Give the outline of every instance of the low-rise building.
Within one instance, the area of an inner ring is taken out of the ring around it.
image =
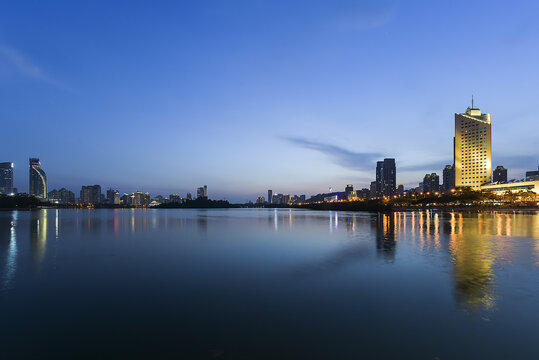
[[[534,180],[532,181],[525,181],[502,183],[490,183],[481,185],[480,189],[483,191],[488,191],[493,192],[499,194],[503,194],[509,191],[513,192],[528,191],[532,191],[539,195],[539,180]]]

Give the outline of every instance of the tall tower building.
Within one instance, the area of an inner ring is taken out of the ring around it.
[[[396,164],[394,158],[385,158],[383,162],[383,195],[389,197],[393,197],[395,194],[397,184],[396,183]]]
[[[29,194],[41,198],[46,199],[48,192],[48,185],[47,178],[46,174],[41,167],[39,158],[29,158]]]
[[[443,170],[443,186],[442,188],[444,192],[449,192],[454,188],[455,184],[455,179],[454,181],[455,176],[454,171],[454,166],[452,165],[446,165]]]
[[[272,203],[273,191],[270,189],[268,189],[267,194],[268,192],[267,202],[271,204]]]
[[[459,187],[470,187],[475,190],[479,189],[481,184],[491,182],[492,166],[491,139],[491,117],[489,113],[481,113],[481,109],[473,108],[473,101],[472,108],[467,108],[465,113],[455,113],[455,120],[454,157],[455,175],[455,186]]]
[[[0,165],[0,194],[13,194],[13,163],[9,162],[2,162]]]
[[[376,197],[380,197],[382,196],[383,188],[383,173],[384,161],[379,161],[377,162],[376,171],[376,181],[375,179],[376,185]]]

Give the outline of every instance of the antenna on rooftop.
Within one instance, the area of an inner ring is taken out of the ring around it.
[[[472,97],[472,109],[474,109],[474,105],[473,94]]]

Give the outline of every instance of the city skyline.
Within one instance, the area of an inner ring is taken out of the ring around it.
[[[6,4],[0,17],[0,90],[5,101],[0,114],[10,135],[0,143],[1,161],[14,162],[14,188],[27,189],[26,163],[30,157],[39,157],[48,177],[50,190],[65,187],[77,192],[82,184],[99,184],[125,191],[147,191],[153,194],[192,193],[199,184],[209,184],[213,197],[241,201],[254,199],[270,187],[288,193],[319,193],[331,186],[340,189],[351,183],[358,188],[368,187],[377,161],[386,157],[396,158],[398,168],[397,183],[412,188],[427,173],[440,173],[452,160],[453,115],[469,105],[473,93],[477,106],[494,115],[492,166],[504,165],[510,178],[522,178],[524,172],[537,167],[539,124],[534,117],[538,110],[533,96],[539,71],[535,66],[539,54],[531,45],[539,31],[531,16],[539,7],[536,3],[523,3],[508,9],[500,2],[490,2],[488,7],[462,2],[471,14],[480,14],[499,26],[479,29],[454,4],[406,4],[396,1],[287,4],[280,1],[254,4],[240,1],[234,5],[185,3],[161,5],[159,22],[150,15],[156,10],[141,3],[132,3],[127,12],[118,4],[89,4]],[[93,23],[102,24],[97,32]]]

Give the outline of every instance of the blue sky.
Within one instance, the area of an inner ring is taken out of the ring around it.
[[[15,161],[15,186],[27,192],[27,161],[30,156],[40,157],[52,188],[66,187],[78,193],[81,185],[96,183],[129,192],[138,190],[162,194],[194,192],[196,187],[207,183],[210,197],[242,201],[264,194],[267,188],[283,193],[314,194],[349,184],[365,188],[374,177],[375,160],[385,157],[397,158],[397,182],[414,187],[427,172],[441,172],[443,165],[451,163],[455,112],[465,111],[473,93],[476,105],[493,116],[493,165],[506,165],[510,177],[519,178],[539,164],[539,24],[535,19],[539,6],[535,1],[405,1],[385,0],[357,1],[199,0],[168,2],[126,2],[21,1],[0,3],[0,118],[2,126],[0,161]]]

